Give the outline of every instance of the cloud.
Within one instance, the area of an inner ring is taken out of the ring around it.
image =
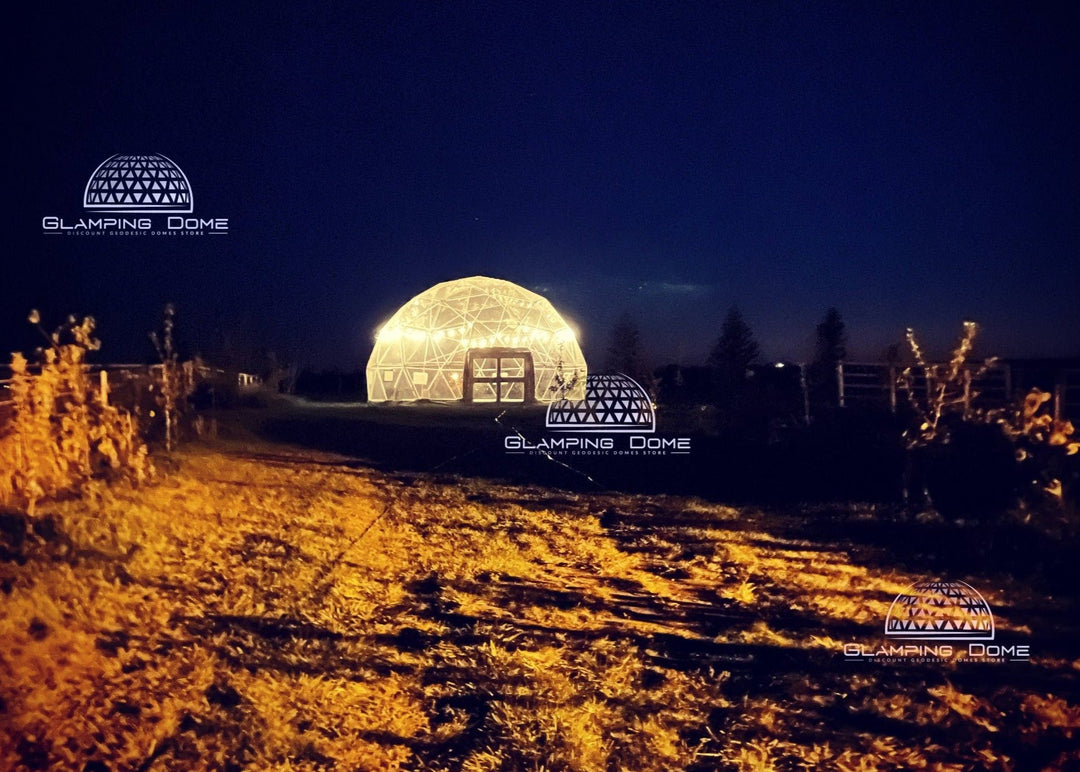
[[[707,284],[681,283],[661,281],[657,282],[643,281],[637,287],[638,291],[651,295],[701,296],[710,293],[713,289],[713,285]]]

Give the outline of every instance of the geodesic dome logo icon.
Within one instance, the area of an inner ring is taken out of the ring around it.
[[[193,209],[193,197],[190,184],[185,174],[175,162],[160,154],[141,155],[115,154],[100,164],[91,175],[84,190],[83,205],[85,209],[95,211],[134,213],[191,213]]]
[[[546,423],[548,429],[566,431],[591,432],[633,432],[650,433],[655,431],[655,415],[651,399],[646,391],[630,377],[622,374],[589,374],[586,380],[586,396],[584,400],[558,400],[548,405]]]
[[[978,591],[964,582],[923,581],[914,583],[894,600],[886,617],[885,633],[889,638],[908,639],[957,640],[993,640],[995,631],[993,616],[988,604]]]

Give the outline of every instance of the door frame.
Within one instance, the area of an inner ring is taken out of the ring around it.
[[[523,383],[524,391],[524,399],[520,403],[516,401],[512,404],[526,404],[535,402],[535,378],[532,351],[526,348],[493,347],[468,349],[466,353],[463,381],[463,402],[473,405],[473,383],[494,383],[496,399],[491,403],[475,403],[478,404],[498,404],[502,402],[500,383]],[[476,377],[473,373],[473,361],[478,358],[496,358],[498,362],[495,377]],[[522,377],[502,378],[502,358],[521,358],[524,363],[524,373]]]

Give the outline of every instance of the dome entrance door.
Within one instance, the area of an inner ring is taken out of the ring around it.
[[[502,348],[469,349],[466,356],[463,384],[463,398],[465,402],[474,404],[493,403],[527,403],[535,401],[534,371],[532,355],[528,349]]]

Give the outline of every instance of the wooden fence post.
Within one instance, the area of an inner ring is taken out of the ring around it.
[[[806,374],[806,367],[805,363],[799,363],[799,376],[801,392],[802,392],[804,413],[804,424],[809,425],[811,421],[810,404]]]
[[[845,406],[845,396],[843,370],[843,362],[838,362],[836,368],[838,391],[838,399],[839,407],[844,408]]]
[[[896,383],[897,381],[896,369],[894,365],[889,365],[888,370],[890,407],[892,414],[896,415],[897,407]]]
[[[99,372],[99,399],[102,407],[107,407],[109,404],[109,389],[108,374],[106,369],[102,368]]]

